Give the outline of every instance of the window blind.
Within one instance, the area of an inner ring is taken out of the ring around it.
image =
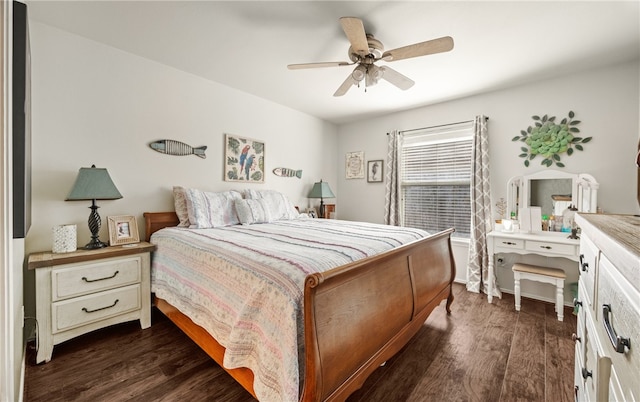
[[[453,237],[469,238],[471,217],[470,197],[473,127],[473,121],[417,131],[405,136],[401,154],[402,224],[406,226],[420,228],[433,233],[452,227],[456,228]]]

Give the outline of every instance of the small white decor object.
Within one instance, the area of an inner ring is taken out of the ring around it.
[[[76,251],[77,247],[77,228],[76,224],[66,224],[54,226],[52,230],[53,234],[53,240],[52,253],[64,253]]]

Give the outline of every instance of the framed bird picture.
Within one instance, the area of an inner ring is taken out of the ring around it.
[[[233,135],[229,134],[225,134],[225,154],[224,181],[231,181],[253,183],[263,183],[265,176],[265,143],[257,140]]]

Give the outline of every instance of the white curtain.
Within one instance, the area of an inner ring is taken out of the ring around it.
[[[400,189],[400,179],[399,175],[400,167],[400,155],[402,144],[402,134],[395,130],[388,134],[388,146],[385,187],[385,211],[384,224],[400,226],[400,202],[401,198]]]
[[[496,284],[495,276],[491,278],[488,277],[488,264],[489,258],[494,258],[488,254],[486,236],[491,230],[490,181],[489,172],[489,159],[487,118],[481,115],[476,117],[474,121],[474,135],[472,151],[471,204],[471,232],[467,272],[467,290],[478,293],[482,291],[485,295],[488,291],[489,280],[493,282],[493,296],[501,297],[501,293]]]

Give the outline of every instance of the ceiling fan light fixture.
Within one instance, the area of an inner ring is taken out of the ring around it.
[[[356,81],[359,82],[363,80],[365,78],[367,70],[365,66],[361,65],[359,65],[353,70],[352,74],[352,78]]]

